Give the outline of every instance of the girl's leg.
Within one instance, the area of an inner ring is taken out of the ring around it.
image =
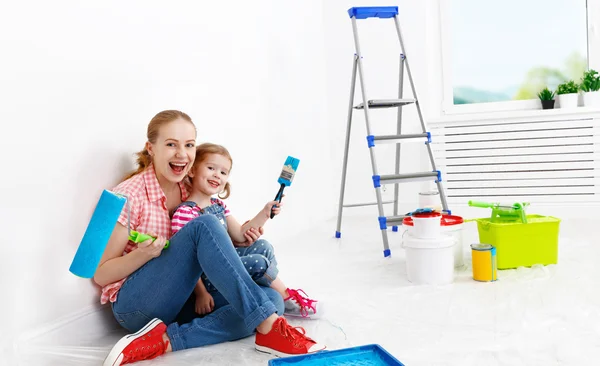
[[[278,288],[281,287],[281,280],[277,281],[276,288],[273,287],[272,282],[276,281],[279,272],[273,246],[267,241],[263,239],[259,239],[252,245],[248,247],[236,248],[236,250],[244,266],[253,279],[260,285],[270,287],[275,289],[281,293]]]
[[[303,290],[288,289],[287,287],[278,275],[277,262],[275,255],[273,246],[267,241],[263,239],[259,239],[250,247],[236,249],[244,265],[253,279],[259,284],[264,286],[268,286],[277,291],[283,297],[285,304],[285,315],[295,317],[310,318],[315,319],[319,317],[322,306],[318,306],[318,301],[309,298]],[[263,267],[268,269],[263,272]]]

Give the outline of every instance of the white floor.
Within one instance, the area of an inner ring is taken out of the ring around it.
[[[597,285],[600,278],[600,247],[596,243],[593,229],[600,221],[576,222],[562,221],[561,228],[558,265],[498,271],[499,282],[481,283],[472,280],[468,244],[477,240],[476,227],[472,224],[465,225],[465,268],[457,271],[454,284],[438,287],[413,285],[406,280],[404,252],[400,247],[402,234],[390,232],[392,258],[383,258],[381,236],[371,217],[350,217],[343,220],[342,239],[334,239],[335,222],[327,222],[287,241],[276,243],[282,279],[291,287],[300,287],[325,305],[324,319],[316,321],[290,321],[296,325],[305,327],[309,335],[333,349],[376,343],[380,345],[407,366],[460,365],[464,366],[563,365],[597,365],[600,352],[600,292]],[[61,335],[45,337],[19,352],[23,365],[100,365],[111,346],[123,333],[117,330],[107,334],[95,334],[74,324],[56,331]],[[270,357],[253,351],[253,337],[240,341],[174,353],[139,365],[267,365]],[[59,344],[52,344],[52,339],[63,339]],[[105,321],[113,322],[108,315]]]

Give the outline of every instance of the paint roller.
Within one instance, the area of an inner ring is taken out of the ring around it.
[[[101,195],[69,269],[70,272],[77,276],[84,278],[92,278],[98,266],[110,237],[125,204],[128,203],[128,226],[129,240],[136,243],[140,243],[151,238],[156,239],[149,235],[130,230],[129,220],[130,214],[129,204],[125,196],[104,190]],[[170,244],[168,240],[164,248],[167,248]]]

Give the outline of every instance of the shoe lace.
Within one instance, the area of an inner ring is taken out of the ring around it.
[[[308,309],[312,309],[315,314],[316,312],[316,308],[313,304],[317,302],[317,300],[310,299],[306,293],[301,289],[296,290],[292,289],[288,289],[289,299],[293,299],[300,307],[300,312],[303,317],[308,317],[309,313],[308,314]]]
[[[140,347],[133,348],[126,354],[124,354],[124,358],[123,363],[128,363],[146,359],[151,359],[164,353],[169,343],[165,344],[162,339],[158,341],[151,344],[144,345]],[[141,339],[145,341],[146,337],[150,336],[150,333]]]
[[[312,339],[305,335],[307,333],[303,327],[293,327],[283,318],[281,318],[281,323],[279,329],[280,333],[293,344],[294,347],[299,348],[303,346],[308,342],[316,343]]]

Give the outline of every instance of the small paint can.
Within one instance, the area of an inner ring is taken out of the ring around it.
[[[486,282],[497,281],[497,276],[496,253],[496,248],[489,244],[478,243],[471,245],[473,279],[477,281]]]

